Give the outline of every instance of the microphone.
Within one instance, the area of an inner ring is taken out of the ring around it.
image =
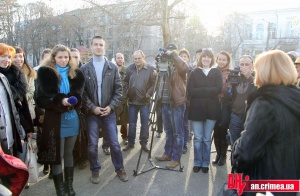
[[[72,96],[68,98],[67,102],[72,105],[74,105],[78,103],[78,99],[74,96]]]

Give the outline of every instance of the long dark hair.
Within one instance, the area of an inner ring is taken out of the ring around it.
[[[36,73],[29,64],[27,58],[26,54],[25,53],[21,47],[15,46],[14,47],[16,54],[18,53],[22,53],[24,58],[24,64],[23,62],[22,68],[28,77],[34,77],[34,78],[36,77]]]

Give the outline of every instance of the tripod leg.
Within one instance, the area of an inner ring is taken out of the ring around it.
[[[142,153],[142,149],[141,148],[140,152],[137,164],[136,169],[135,171],[134,169],[134,176],[137,176],[137,174],[139,167],[141,157]]]

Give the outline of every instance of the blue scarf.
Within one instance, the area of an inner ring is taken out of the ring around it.
[[[56,64],[56,67],[59,74],[61,78],[60,85],[60,93],[68,94],[70,92],[70,88],[68,76],[68,72],[70,68],[70,66],[62,67]],[[68,112],[64,112],[65,120],[69,120],[74,118],[75,116],[75,110]]]

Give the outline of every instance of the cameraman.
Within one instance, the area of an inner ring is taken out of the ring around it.
[[[240,74],[239,82],[236,84],[232,84],[231,90],[232,96],[232,107],[231,109],[232,111],[230,119],[229,132],[231,146],[233,146],[234,142],[241,136],[241,133],[244,129],[245,111],[246,105],[246,101],[250,93],[254,92],[256,89],[253,83],[254,77],[252,76],[253,64],[253,58],[249,55],[244,55],[240,58],[239,62]]]
[[[187,73],[189,72],[189,68],[187,64],[178,56],[177,51],[177,47],[173,44],[169,44],[164,52],[163,50],[163,55],[167,55],[168,59],[168,67],[166,83],[163,88],[161,94],[162,92],[162,113],[164,129],[166,133],[166,137],[165,150],[163,155],[155,158],[160,161],[172,161],[165,167],[170,168],[174,168],[180,165],[180,160],[182,153],[184,140],[183,133],[183,127],[184,115],[187,99],[186,95],[186,91]]]

